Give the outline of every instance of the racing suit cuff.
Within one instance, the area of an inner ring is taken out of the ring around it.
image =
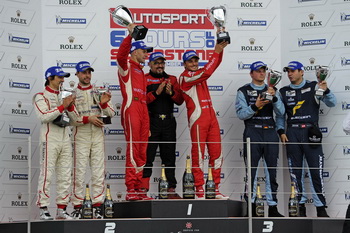
[[[106,109],[108,106],[108,104],[107,103],[101,104],[100,102],[100,106],[102,109]]]
[[[258,107],[254,104],[250,105],[252,109],[254,112],[257,111],[258,111]]]
[[[272,100],[273,104],[274,103],[278,101],[278,99],[275,95]]]
[[[327,88],[324,93],[324,95],[326,95],[330,93],[330,89],[328,88]]]
[[[281,129],[277,130],[277,132],[281,137],[282,134],[286,134],[285,133],[284,129]]]
[[[71,105],[66,109],[70,112],[74,111],[74,105],[72,105],[74,104]]]
[[[156,91],[153,91],[152,93],[155,98],[159,97],[158,96],[156,93]]]
[[[61,114],[63,112],[65,108],[63,107],[65,106],[61,105],[57,107]]]
[[[88,118],[90,117],[86,116],[83,116],[83,123],[85,124],[89,123],[89,119]]]

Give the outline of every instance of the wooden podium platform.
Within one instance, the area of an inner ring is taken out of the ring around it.
[[[154,200],[146,201],[124,202],[116,202],[114,205],[114,217],[117,218],[197,218],[220,217],[241,217],[245,216],[247,207],[245,202],[230,200],[206,200],[179,199],[175,200]]]

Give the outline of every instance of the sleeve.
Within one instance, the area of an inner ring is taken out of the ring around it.
[[[337,102],[337,100],[334,94],[328,89],[325,92],[325,93],[323,97],[321,97],[321,101],[325,103],[327,107],[332,107],[336,106]]]
[[[73,105],[66,110],[68,110],[67,113],[69,117],[71,120],[71,125],[76,126],[80,126],[89,123],[88,116],[80,116],[75,106],[76,105]]]
[[[181,105],[184,101],[184,100],[183,96],[182,91],[180,88],[180,86],[178,82],[177,83],[177,78],[175,76],[171,76],[171,79],[173,91],[174,92],[172,97],[171,97],[174,102],[178,105]]]
[[[125,77],[127,75],[128,71],[128,58],[131,47],[131,44],[132,38],[129,34],[128,36],[126,36],[122,42],[118,51],[117,58],[118,67],[118,71],[121,76],[121,77]],[[123,80],[126,81],[128,80]]]
[[[235,105],[237,117],[241,120],[246,120],[254,116],[255,112],[258,110],[256,106],[254,105],[249,106],[247,103],[245,98],[244,95],[240,89],[237,93]]]
[[[111,117],[113,117],[117,114],[116,113],[114,109],[111,101],[108,102],[104,104],[100,104],[100,107],[103,114],[104,115]]]
[[[342,127],[343,125],[343,130],[346,134],[350,134],[350,111],[346,116],[344,120],[343,119],[343,123]]]
[[[220,64],[222,60],[223,52],[219,54],[214,52],[208,63],[202,68],[195,72],[187,71],[183,72],[181,76],[183,76],[183,80],[181,83],[181,89],[185,91],[189,90],[191,87],[200,83],[207,80],[214,72]]]
[[[41,122],[42,123],[48,123],[53,121],[60,115],[61,115],[64,110],[63,104],[53,109],[50,109],[49,107],[48,100],[42,95],[44,94],[37,93],[33,98],[33,102],[35,107],[35,111],[37,115]]]

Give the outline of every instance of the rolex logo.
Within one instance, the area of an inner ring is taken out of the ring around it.
[[[22,58],[19,54],[17,57],[17,61],[20,63],[22,60]]]
[[[250,45],[254,45],[255,41],[255,39],[254,38],[250,38],[249,41]]]
[[[309,61],[312,66],[315,62],[315,58],[311,57],[309,60]]]
[[[74,88],[75,84],[75,81],[70,81],[69,84],[70,87],[73,88]]]
[[[17,103],[18,108],[21,108],[22,107],[22,103],[23,102],[19,101]]]
[[[22,151],[22,147],[19,146],[17,149],[17,150],[20,155]]]
[[[120,110],[121,108],[121,104],[120,103],[116,103],[115,106],[117,110]]]
[[[17,17],[20,17],[21,16],[21,12],[22,11],[18,10],[16,12]]]
[[[69,43],[73,43],[75,39],[75,37],[74,36],[70,36],[68,37]]]
[[[21,200],[22,197],[22,193],[18,192],[17,195],[18,200]]]
[[[116,150],[117,154],[121,154],[122,150],[122,148],[121,147],[117,147]]]
[[[312,13],[308,15],[308,16],[311,21],[314,20],[315,15]]]

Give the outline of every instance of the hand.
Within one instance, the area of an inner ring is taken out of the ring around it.
[[[166,93],[170,95],[172,95],[173,94],[172,89],[172,85],[169,79],[168,82],[166,84]]]
[[[267,91],[270,95],[275,96],[276,93],[274,88],[272,87],[268,87],[268,90]]]
[[[261,97],[260,93],[257,99],[255,104],[259,109],[262,108],[262,107],[270,102],[269,100],[265,100]]]
[[[327,83],[324,79],[324,81],[322,81],[319,83],[318,84],[319,88],[325,90],[327,90],[328,86],[327,87]]]
[[[166,81],[163,81],[159,86],[157,90],[156,91],[156,95],[160,95],[162,92],[166,84]]]
[[[280,137],[282,144],[285,145],[287,141],[288,142],[289,141],[286,135],[287,134],[281,134]]]
[[[74,104],[75,98],[75,96],[74,98],[71,94],[70,96],[68,96],[63,99],[63,103],[62,103],[65,109],[66,109],[73,104]]]
[[[111,97],[111,93],[107,92],[104,92],[101,97],[101,101],[100,104],[104,104],[110,101]]]
[[[215,47],[214,51],[219,54],[223,51],[223,50],[228,44],[228,42],[227,41],[223,41],[220,43],[215,45]]]
[[[130,35],[131,35],[133,31],[136,26],[134,23],[130,23],[127,27],[128,30]]]
[[[89,122],[96,126],[101,128],[102,127],[104,126],[103,122],[97,117],[101,117],[98,115],[94,115],[96,116],[89,116],[88,118]]]

